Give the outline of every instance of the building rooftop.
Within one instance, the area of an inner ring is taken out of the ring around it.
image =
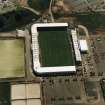
[[[79,43],[81,52],[88,51],[88,46],[86,40],[80,40]]]

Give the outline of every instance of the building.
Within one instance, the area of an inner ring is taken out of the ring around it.
[[[76,68],[74,62],[72,50],[72,42],[67,30],[68,26],[68,24],[66,23],[44,23],[40,24],[36,24],[32,25],[31,29],[32,37],[32,46],[33,64],[33,68],[34,72],[39,74],[54,73],[60,73],[75,72],[76,70]]]
[[[65,0],[68,1],[70,3],[73,9],[72,11],[75,12],[88,12],[92,11],[97,12],[101,12],[105,11],[105,0]]]
[[[86,40],[80,40],[79,43],[80,51],[84,53],[88,51],[88,47],[87,42]]]

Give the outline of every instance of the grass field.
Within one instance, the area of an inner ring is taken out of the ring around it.
[[[42,28],[44,29],[40,29],[39,32],[39,38],[38,36],[39,40],[40,54],[40,58],[42,65],[42,66],[47,67],[62,66],[68,66],[73,65],[73,61],[72,52],[71,46],[68,39],[67,29],[65,28]]]
[[[0,78],[4,78],[15,77],[23,77],[25,74],[25,62],[24,58],[25,60],[24,55],[24,41],[21,39],[1,39],[0,42]]]
[[[10,102],[10,84],[8,83],[0,83],[0,105],[11,105]]]

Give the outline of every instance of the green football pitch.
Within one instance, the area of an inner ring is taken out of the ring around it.
[[[12,78],[17,77],[23,77],[25,74],[25,65],[24,50],[24,40],[20,39],[0,39],[0,78],[9,78],[14,77]]]
[[[62,29],[52,28],[50,31],[50,27],[48,30],[48,28],[44,28],[46,29],[39,30],[39,36],[38,36],[40,51],[40,60],[43,67],[47,67],[62,66],[72,66],[73,64],[73,57],[71,45],[68,39],[67,28],[60,28]]]

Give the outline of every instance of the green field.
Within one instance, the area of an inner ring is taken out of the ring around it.
[[[8,83],[0,83],[0,105],[11,105],[10,98],[10,84]]]
[[[4,78],[19,77],[23,77],[25,74],[25,65],[24,50],[24,40],[20,39],[0,39],[0,78]]]
[[[40,51],[40,59],[42,66],[47,67],[62,66],[69,66],[73,65],[73,61],[72,52],[71,46],[68,39],[67,29],[65,28],[51,28],[51,29],[46,28],[41,30],[39,30],[39,38],[38,36]],[[59,31],[60,30],[62,31]]]

